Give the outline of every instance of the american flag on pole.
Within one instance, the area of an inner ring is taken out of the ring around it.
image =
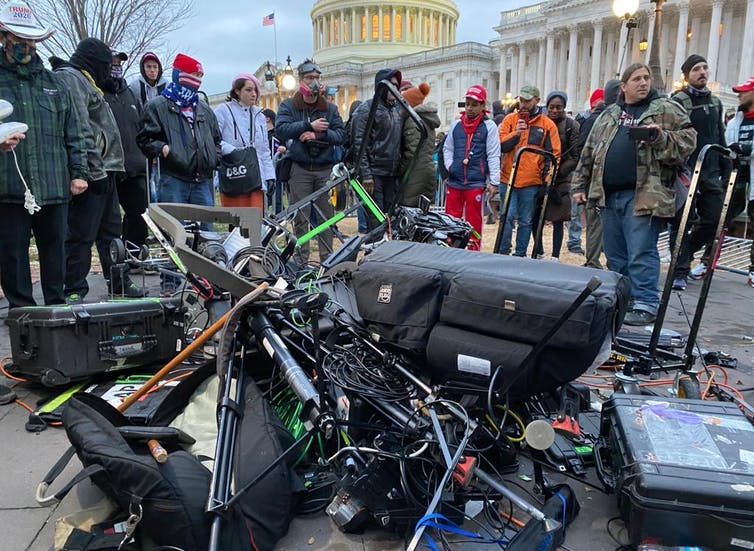
[[[268,15],[263,17],[262,21],[262,25],[264,26],[275,25],[274,12]]]

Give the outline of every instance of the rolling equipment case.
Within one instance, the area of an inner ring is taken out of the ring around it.
[[[58,386],[110,371],[147,366],[170,359],[180,350],[183,336],[183,314],[180,297],[158,299],[118,300],[106,302],[44,307],[23,307],[10,310],[6,323],[9,327],[13,363],[9,369],[10,373],[22,376],[49,386]]]
[[[624,395],[615,394],[603,407],[596,461],[598,473],[604,485],[617,494],[621,516],[628,526],[631,541],[635,546],[646,540],[669,546],[702,546],[721,551],[754,549],[754,427],[734,403]]]

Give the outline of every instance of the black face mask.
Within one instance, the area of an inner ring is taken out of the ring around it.
[[[71,64],[81,70],[86,70],[92,77],[98,87],[103,87],[106,81],[110,76],[112,61],[112,53],[108,47],[103,43],[95,39],[84,39],[79,45],[70,60]]]

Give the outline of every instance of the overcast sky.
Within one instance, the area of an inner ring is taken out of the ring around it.
[[[272,26],[262,27],[262,18],[274,11],[276,20],[278,57],[281,62],[290,54],[294,66],[312,53],[312,30],[310,14],[314,1],[284,0],[280,2],[237,0],[197,0],[197,15],[170,36],[170,44],[175,48],[197,58],[204,65],[205,75],[202,88],[210,94],[229,90],[232,77],[241,72],[252,72],[268,59],[272,61],[274,57],[274,31]],[[499,15],[501,11],[535,3],[537,0],[502,0],[498,2],[486,2],[478,0],[455,0],[460,13],[457,30],[457,42],[474,41],[487,43],[496,37],[493,29],[499,22]],[[162,60],[167,69],[172,60]]]

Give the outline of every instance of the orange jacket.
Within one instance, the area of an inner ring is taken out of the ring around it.
[[[500,182],[509,183],[515,154],[520,147],[527,146],[551,152],[559,159],[561,151],[561,145],[557,127],[542,108],[539,114],[529,119],[529,127],[518,136],[516,132],[518,113],[509,113],[499,125],[499,135],[501,143],[501,152],[505,154],[501,169]],[[532,153],[523,153],[520,158],[514,187],[518,188],[542,184],[549,180],[548,175],[544,174],[549,165],[543,156]]]

